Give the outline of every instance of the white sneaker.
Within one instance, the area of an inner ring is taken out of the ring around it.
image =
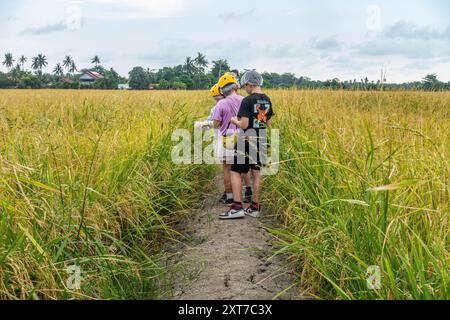
[[[255,218],[259,218],[261,215],[261,208],[257,209],[252,205],[247,209],[245,210],[245,214],[248,216]]]
[[[233,205],[228,211],[219,215],[219,219],[224,220],[240,219],[245,218],[245,210],[236,206]]]

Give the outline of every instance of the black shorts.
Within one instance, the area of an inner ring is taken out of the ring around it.
[[[255,164],[233,164],[231,168],[231,171],[236,173],[245,174],[249,173],[250,171],[251,170],[260,171],[262,167],[261,165]]]
[[[255,147],[254,152],[250,152],[250,146],[247,140],[245,143],[245,155],[241,151],[241,153],[235,148],[235,154],[233,163],[231,167],[231,171],[236,173],[247,174],[251,170],[260,171],[264,166],[262,163],[261,158],[260,151],[259,147]],[[241,156],[239,157],[239,153]]]

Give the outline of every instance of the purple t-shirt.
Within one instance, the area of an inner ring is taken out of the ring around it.
[[[238,114],[241,103],[244,98],[241,96],[230,96],[225,99],[219,101],[213,113],[213,120],[221,122],[219,129],[220,135],[224,136],[227,132],[228,125],[229,126],[229,130],[234,131],[238,130],[234,124],[230,123],[231,119]]]

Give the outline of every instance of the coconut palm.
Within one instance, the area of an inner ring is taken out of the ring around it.
[[[74,73],[78,70],[76,65],[74,61],[72,61],[70,67],[69,71],[70,73]]]
[[[96,68],[101,62],[100,59],[97,55],[92,59],[91,63],[95,64]]]
[[[185,72],[189,74],[189,75],[193,74],[196,70],[195,63],[194,65],[194,61],[191,57],[187,57],[185,63],[183,67]]]
[[[8,72],[10,71],[15,61],[11,53],[6,53],[4,57],[4,60],[2,64],[6,66],[8,68]]]
[[[22,65],[22,69],[23,71],[25,70],[24,65],[27,60],[27,59],[23,54],[19,59],[20,64]]]
[[[10,71],[11,79],[16,82],[20,80],[21,76],[21,68],[20,64],[18,64]]]
[[[216,61],[212,61],[212,64],[213,66],[211,71],[214,76],[214,77],[218,78],[225,72],[229,71],[230,69],[230,67],[227,60],[218,60]]]
[[[37,54],[39,55],[33,58],[32,66],[33,70],[35,70],[39,71],[39,74],[42,74],[42,68],[46,66],[48,64],[46,56],[41,54]]]
[[[71,66],[73,62],[72,58],[70,57],[72,56],[66,56],[64,60],[63,61],[63,66],[68,70],[70,70]]]
[[[32,59],[31,68],[36,71],[39,69],[39,64],[38,59],[37,57],[33,57]]]
[[[60,63],[58,63],[55,67],[53,71],[53,73],[57,78],[58,76],[58,79],[64,75],[64,72],[62,67]]]
[[[195,65],[199,68],[197,69],[201,70],[203,73],[206,67],[207,67],[209,63],[207,59],[206,60],[206,56],[199,52],[198,52],[197,56],[194,61]]]

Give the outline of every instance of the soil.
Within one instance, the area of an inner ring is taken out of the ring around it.
[[[210,191],[199,209],[195,210],[188,215],[177,225],[177,230],[181,235],[176,273],[174,277],[173,299],[178,300],[270,300],[274,299],[293,300],[300,300],[299,277],[292,271],[296,269],[280,256],[273,256],[275,249],[272,237],[266,228],[273,225],[269,215],[263,211],[262,217],[258,219],[248,217],[240,220],[222,221],[217,217],[220,213],[227,210],[226,206],[219,203],[222,188],[221,181],[221,176],[217,176]]]

